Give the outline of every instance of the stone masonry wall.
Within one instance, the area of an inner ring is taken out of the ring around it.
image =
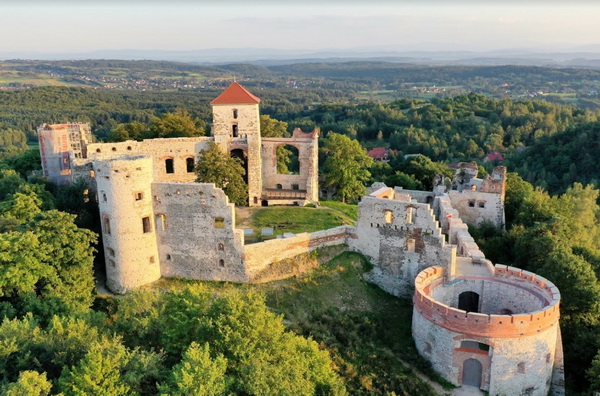
[[[447,266],[452,262],[455,255],[454,247],[446,245],[442,234],[429,204],[418,203],[406,199],[403,194],[397,194],[391,189],[383,189],[363,198],[359,206],[359,216],[356,228],[357,238],[349,241],[350,250],[358,251],[367,256],[375,267],[369,275],[369,280],[395,296],[411,296],[414,279],[423,268],[434,265]],[[375,195],[394,197],[402,196],[404,201],[388,198],[379,198]]]
[[[448,194],[453,208],[457,210],[462,220],[468,224],[479,225],[484,222],[490,222],[498,227],[503,227],[504,223],[504,205],[502,195],[494,193],[488,193],[477,191],[464,190],[461,192],[450,191]]]
[[[161,272],[164,277],[180,277],[191,279],[242,282],[247,282],[248,278],[243,260],[243,231],[235,229],[234,205],[230,203],[222,190],[217,188],[211,183],[152,183],[152,190]]]
[[[280,238],[245,246],[245,261],[251,281],[255,279],[271,265],[276,265],[277,262],[296,257],[311,252],[316,249],[321,247],[347,244],[348,239],[353,238],[355,230],[354,227],[346,226],[341,226],[336,228],[310,233],[304,233],[288,238]]]

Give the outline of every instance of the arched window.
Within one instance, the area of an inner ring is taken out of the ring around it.
[[[278,184],[280,183],[276,184],[276,189],[281,190],[283,188],[282,185],[283,184]]]
[[[165,159],[165,170],[167,174],[173,174],[174,172],[174,159],[172,158],[169,158]]]
[[[238,118],[238,111],[237,109],[233,109],[233,118],[236,119]]]
[[[195,164],[194,159],[193,157],[189,157],[187,158],[186,159],[186,170],[189,174],[190,173],[194,172]]]
[[[221,267],[225,267],[225,263],[223,259],[219,259],[219,266]]]
[[[299,175],[301,170],[300,168],[299,155],[299,149],[292,145],[281,145],[276,147],[276,154],[277,158],[276,163],[276,170],[278,174],[282,174]]]

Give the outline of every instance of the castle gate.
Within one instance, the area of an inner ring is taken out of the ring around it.
[[[465,360],[463,364],[462,379],[462,385],[467,385],[474,386],[480,388],[481,384],[482,370],[482,364],[478,360],[470,358]]]

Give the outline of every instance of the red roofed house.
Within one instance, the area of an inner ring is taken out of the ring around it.
[[[501,162],[505,159],[504,158],[502,154],[494,151],[487,154],[483,161],[484,163],[496,161]]]
[[[389,160],[388,155],[388,151],[386,148],[382,147],[377,147],[368,151],[367,154],[369,156],[375,161],[383,162],[387,162]]]

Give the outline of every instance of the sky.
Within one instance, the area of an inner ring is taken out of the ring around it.
[[[543,51],[568,50],[595,45],[600,53],[600,1],[523,0],[519,1],[471,0],[393,0],[386,1],[378,0],[345,1],[331,0],[278,1],[188,0],[74,0],[68,1],[0,0],[0,52],[78,53],[110,49],[168,50],[194,50],[216,48],[267,48],[310,51],[355,49],[364,50],[457,50],[480,51],[523,48]]]

